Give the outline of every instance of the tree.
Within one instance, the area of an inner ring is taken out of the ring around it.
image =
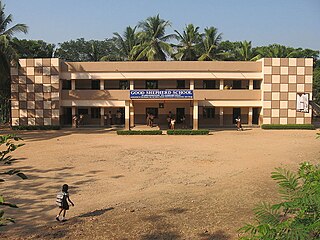
[[[23,140],[13,135],[3,135],[5,136],[0,136],[0,147],[5,144],[5,150],[0,151],[0,163],[2,166],[5,165],[11,165],[16,159],[11,156],[10,154],[18,148],[24,145],[25,144],[15,144],[16,141]],[[7,206],[15,208],[17,208],[17,205],[7,202],[5,200],[1,193],[0,194],[0,226],[4,226],[5,225],[9,222],[14,222],[14,219],[5,217],[3,207]],[[22,179],[27,179],[27,176],[20,171],[21,170],[14,169],[10,169],[5,171],[0,171],[0,183],[2,183],[6,180],[1,176],[4,175],[15,175],[21,178]]]
[[[263,203],[255,208],[255,215],[258,222],[258,225],[248,224],[239,230],[246,235],[240,239],[249,240],[249,239],[256,240],[267,240],[271,239],[278,240],[290,240],[294,239],[301,240],[311,240],[320,239],[320,165],[314,165],[307,163],[302,163],[297,174],[282,168],[277,168],[275,172],[272,173],[272,178],[276,181],[279,186],[279,190],[282,200],[280,203],[276,204]]]
[[[136,28],[138,27],[131,28],[133,27],[128,26],[125,30],[122,36],[118,33],[114,33],[115,37],[114,41],[115,41],[116,48],[121,59],[126,60],[131,60],[135,57],[132,54],[134,46],[138,45],[139,41],[138,36],[137,38]]]
[[[158,13],[158,15],[151,17],[149,17],[144,21],[139,22],[138,26],[142,31],[138,33],[138,37],[141,43],[134,47],[132,51],[135,60],[161,61],[165,61],[168,54],[170,57],[172,53],[172,46],[166,42],[170,39],[174,38],[174,34],[165,35],[166,28],[172,25],[171,23],[160,18]]]
[[[28,28],[25,24],[17,24],[13,26],[8,28],[8,26],[12,23],[13,19],[12,15],[10,13],[7,17],[4,12],[5,7],[0,0],[0,122],[8,122],[10,114],[10,104],[11,90],[10,85],[11,81],[10,72],[10,65],[13,60],[17,65],[18,59],[18,55],[12,43],[12,38],[14,34],[19,32],[26,33]]]
[[[47,43],[41,40],[33,40],[21,39],[13,38],[12,41],[18,54],[19,58],[52,58],[54,53],[55,45],[53,44]]]
[[[174,58],[178,60],[187,61],[193,61],[197,60],[198,56],[198,48],[201,41],[201,36],[199,32],[198,33],[199,27],[196,27],[192,24],[188,24],[183,31],[182,34],[175,30],[176,36],[175,34],[175,38],[179,41],[179,44],[175,45],[173,45],[177,48],[177,53],[174,54]]]
[[[249,41],[249,42],[245,40],[246,41],[240,42],[240,46],[236,49],[236,59],[242,61],[255,61],[259,59],[260,57],[260,55],[252,48],[251,41]]]
[[[222,39],[222,33],[218,33],[218,29],[214,27],[209,27],[211,28],[205,28],[204,30],[204,34],[202,34],[202,41],[200,47],[201,54],[198,60],[203,61],[208,61],[217,60],[222,58],[226,55],[220,50],[219,45]]]

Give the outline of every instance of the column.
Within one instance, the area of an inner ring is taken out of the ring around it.
[[[193,123],[193,107],[191,105],[191,101],[190,101],[189,116],[190,116],[189,119],[189,127],[191,127],[192,129]]]
[[[194,80],[190,80],[190,90],[194,90]]]
[[[75,79],[71,79],[71,90],[75,90],[76,89],[75,85],[76,87],[76,81],[75,83],[76,80]]]
[[[253,80],[249,80],[249,90],[253,90]]]
[[[221,79],[220,81],[219,90],[223,90],[224,88],[224,80]]]
[[[223,107],[220,107],[219,110],[219,126],[223,126],[224,125],[223,122],[224,118],[223,120]]]
[[[76,121],[73,120],[75,119],[73,119],[76,114],[76,107],[74,106],[72,106],[72,128],[76,128]]]
[[[130,101],[130,128],[133,128],[135,126],[134,119],[134,106],[132,101]]]
[[[125,130],[129,130],[130,128],[130,102],[131,101],[127,100],[125,102]]]
[[[193,130],[198,130],[198,100],[194,100],[193,105]]]
[[[130,80],[130,90],[134,90],[134,80]]]
[[[100,90],[104,90],[104,80],[100,80]]]
[[[251,107],[249,107],[248,120],[248,125],[251,126],[252,126],[252,120],[253,112],[253,108]]]
[[[100,119],[100,126],[102,126],[103,128],[105,121],[105,117],[104,119],[105,115],[104,117],[105,112],[104,109],[105,111],[104,107],[101,107],[100,110],[100,116],[101,114]]]

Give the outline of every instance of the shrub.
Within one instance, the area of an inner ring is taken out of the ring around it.
[[[162,135],[162,131],[160,130],[118,130],[117,133],[119,135]]]
[[[205,129],[199,130],[188,130],[182,129],[184,130],[167,130],[167,134],[170,135],[207,135],[209,134],[209,130]]]
[[[15,130],[60,130],[61,128],[60,126],[54,125],[47,125],[43,126],[12,126],[12,129]]]
[[[310,124],[264,124],[260,126],[262,127],[260,128],[265,129],[302,129],[313,130],[315,129],[314,125]]]

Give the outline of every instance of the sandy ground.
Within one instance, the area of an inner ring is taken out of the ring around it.
[[[141,239],[238,239],[237,229],[247,222],[254,222],[252,208],[261,201],[275,201],[277,197],[277,188],[270,176],[275,167],[285,167],[296,171],[299,163],[304,161],[319,162],[320,140],[316,138],[316,131],[271,130],[251,129],[241,132],[233,130],[217,131],[208,136],[118,136],[113,132],[100,129],[85,129],[76,131],[68,130],[37,132],[18,132],[24,139],[25,145],[13,154],[20,159],[12,166],[20,169],[29,176],[28,180],[10,180],[1,185],[1,191],[10,201],[18,204],[20,209],[6,209],[6,213],[16,219],[17,223],[0,229],[0,238],[23,239]],[[68,211],[69,222],[59,223],[54,220],[57,209],[55,205],[56,194],[64,183],[70,184],[70,196],[76,205]]]

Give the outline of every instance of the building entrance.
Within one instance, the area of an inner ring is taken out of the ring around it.
[[[181,120],[184,115],[185,117],[185,108],[176,108],[176,123],[181,123]]]

